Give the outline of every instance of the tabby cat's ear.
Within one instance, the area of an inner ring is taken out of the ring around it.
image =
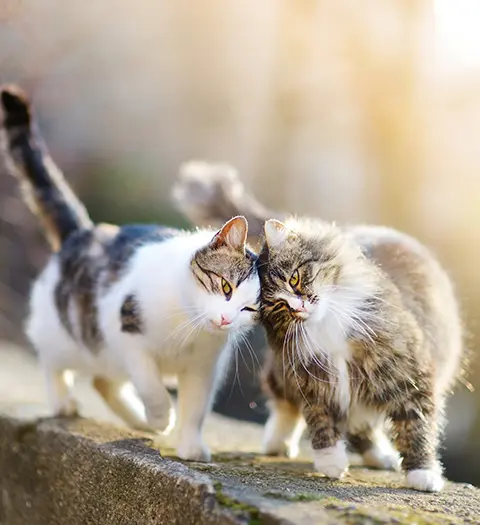
[[[269,249],[273,249],[280,248],[285,242],[289,238],[295,236],[295,233],[278,220],[271,219],[266,221],[264,226],[265,238],[266,243]]]
[[[210,244],[211,248],[218,248],[222,246],[227,246],[237,250],[244,251],[247,237],[248,225],[246,218],[242,216],[237,216],[228,221],[213,238]]]

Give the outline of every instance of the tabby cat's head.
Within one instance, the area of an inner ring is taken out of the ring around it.
[[[260,289],[259,279],[256,265],[257,257],[246,244],[248,226],[245,218],[240,216],[231,219],[218,231],[207,245],[196,252],[191,262],[191,269],[197,285],[196,296],[197,307],[206,318],[205,326],[212,331],[232,331],[254,325],[258,319],[258,305]]]
[[[276,220],[270,220],[265,223],[265,240],[259,259],[259,273],[261,281],[261,297],[263,317],[272,328],[285,328],[292,322],[310,323],[321,321],[329,311],[339,316],[344,315],[350,301],[355,299],[357,291],[359,261],[364,257],[356,246],[350,245],[341,231],[333,225],[318,221],[298,220],[291,219],[286,225]]]

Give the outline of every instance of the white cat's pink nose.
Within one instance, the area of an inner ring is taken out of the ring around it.
[[[222,314],[221,317],[221,321],[220,326],[226,326],[230,324],[231,324],[231,320]]]
[[[226,326],[230,325],[232,321],[231,320],[231,319],[226,316],[222,314],[220,320],[213,320],[211,321],[215,326],[220,328]]]

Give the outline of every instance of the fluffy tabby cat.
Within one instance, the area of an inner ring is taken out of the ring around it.
[[[27,332],[37,352],[46,377],[49,399],[56,415],[74,415],[78,407],[71,395],[66,370],[93,376],[93,385],[112,410],[131,427],[164,432],[172,423],[171,399],[162,381],[163,376],[177,375],[179,388],[177,455],[185,459],[209,460],[210,454],[202,439],[202,426],[218,381],[223,374],[233,343],[255,323],[259,286],[255,255],[246,246],[247,222],[242,216],[231,219],[218,231],[183,232],[156,226],[128,226],[94,225],[42,146],[32,120],[28,101],[17,88],[4,88],[1,94],[8,154],[21,181],[27,201],[43,223],[54,252],[48,264],[33,286]],[[146,422],[121,395],[121,389],[128,380],[132,382],[145,408]]]
[[[342,228],[318,220],[290,219],[284,222],[266,220],[263,246],[259,258],[262,318],[271,350],[265,372],[265,383],[272,399],[271,414],[266,426],[264,451],[272,455],[287,452],[294,456],[305,421],[310,434],[316,470],[332,478],[340,478],[348,468],[345,440],[363,455],[367,465],[379,467],[396,467],[400,460],[384,432],[389,425],[410,488],[427,491],[440,491],[443,485],[442,470],[437,455],[442,428],[445,400],[459,373],[463,347],[460,315],[450,280],[432,254],[416,240],[393,229],[365,226]],[[230,208],[250,216],[251,208],[237,206],[230,200]],[[194,204],[205,209],[217,209],[204,202]],[[249,202],[236,196],[235,202]],[[184,198],[183,207],[188,209],[188,202]]]

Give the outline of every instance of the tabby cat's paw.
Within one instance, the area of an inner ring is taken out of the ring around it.
[[[314,465],[316,471],[323,474],[327,477],[334,479],[341,479],[349,467],[348,457],[346,451],[345,442],[339,441],[333,446],[318,450],[314,450]]]
[[[441,492],[445,482],[443,478],[439,467],[429,469],[422,469],[412,470],[407,473],[406,480],[407,487],[420,491],[431,492]]]

